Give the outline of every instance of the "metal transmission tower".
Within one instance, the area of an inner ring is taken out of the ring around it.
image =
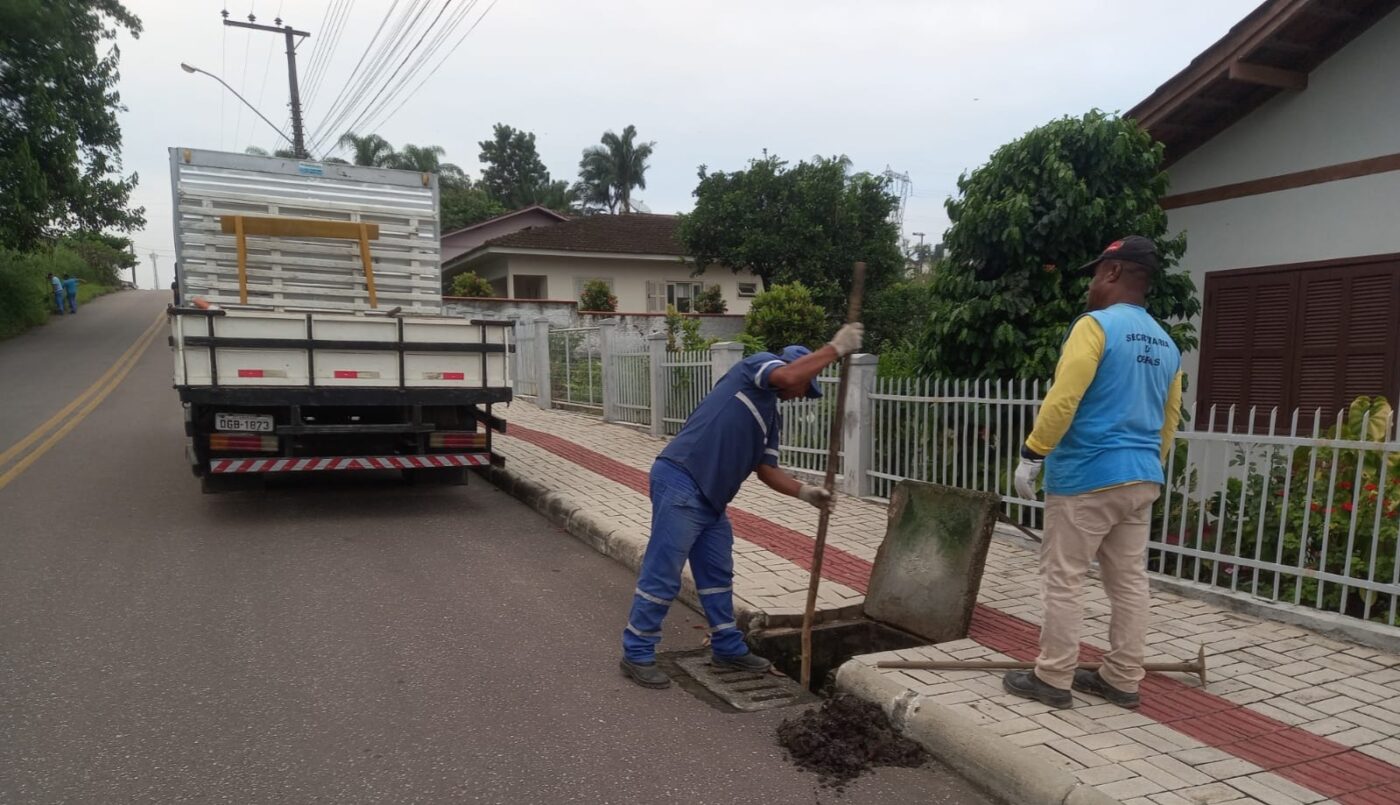
[[[898,199],[898,204],[891,215],[891,219],[902,234],[904,213],[907,201],[912,192],[912,181],[907,173],[896,172],[888,166],[881,175],[889,181],[891,190]]]
[[[310,36],[309,32],[295,30],[289,25],[284,26],[280,17],[274,20],[276,26],[271,26],[256,24],[254,15],[250,12],[247,23],[227,19],[227,10],[223,11],[223,25],[261,31],[279,33],[285,36],[289,78],[290,106],[293,130],[293,148],[297,158],[306,159],[308,155],[305,144],[296,62],[297,37],[304,39]]]

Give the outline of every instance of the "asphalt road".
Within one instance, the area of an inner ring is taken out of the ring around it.
[[[183,459],[181,418],[162,332],[101,404],[16,474],[12,468],[47,439],[0,464],[0,803],[198,802],[809,803],[839,800],[786,762],[772,738],[775,725],[790,712],[725,714],[681,690],[647,691],[629,683],[617,672],[618,639],[634,580],[629,572],[574,540],[479,478],[462,487],[406,487],[394,476],[360,475],[296,479],[261,491],[202,496]],[[128,291],[0,346],[0,452],[10,447],[89,387],[152,321],[167,297]],[[842,802],[979,803],[988,801],[948,770],[935,765],[919,770],[881,770],[852,785]],[[679,606],[667,624],[668,647],[696,646],[702,620]]]

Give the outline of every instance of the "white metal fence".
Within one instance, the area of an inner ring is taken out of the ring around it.
[[[549,331],[549,348],[551,397],[553,403],[601,412],[603,408],[603,376],[598,327],[554,329]]]
[[[1280,601],[1400,626],[1400,545],[1396,545],[1400,515],[1400,437],[1388,407],[1355,404],[1332,418],[1321,413],[1210,409],[1194,430],[1183,432],[1168,457],[1168,486],[1157,506],[1148,558],[1153,571],[1271,601]]]
[[[1400,434],[1389,408],[1363,401],[1337,414],[1218,410],[1191,412],[1168,456],[1166,486],[1154,509],[1148,560],[1152,572],[1268,601],[1295,604],[1400,627]],[[1040,382],[876,378],[873,358],[861,355],[853,368],[841,449],[842,490],[861,496],[887,500],[895,483],[905,478],[1000,494],[1006,517],[1033,528],[1042,526],[1043,502],[1019,498],[1013,487],[1014,470],[1048,386]],[[688,352],[667,351],[661,336],[618,338],[610,331],[601,339],[596,328],[550,331],[547,357],[539,344],[541,327],[520,332],[517,350],[517,389],[522,395],[541,385],[557,402],[616,421],[651,426],[654,435],[674,435],[721,374],[740,357],[735,346]],[[783,402],[782,464],[793,469],[822,473],[838,381],[834,367],[822,374],[823,399]]]
[[[536,339],[535,328],[517,322],[515,329],[515,350],[512,356],[515,363],[512,369],[513,391],[516,396],[534,397],[538,395],[538,373],[537,363],[538,347]]]
[[[660,364],[662,371],[660,389],[664,395],[663,416],[664,434],[675,435],[712,387],[712,360],[710,350],[666,351]]]
[[[823,396],[816,400],[802,399],[783,402],[779,405],[782,416],[782,432],[780,442],[780,463],[785,467],[819,474],[825,472],[826,468],[831,422],[834,412],[839,379],[839,367],[834,365],[823,371],[817,380]],[[844,452],[838,451],[837,475],[844,474],[843,460]]]

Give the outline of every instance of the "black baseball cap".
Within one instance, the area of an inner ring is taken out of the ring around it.
[[[1160,267],[1158,258],[1153,241],[1143,236],[1130,235],[1110,243],[1098,257],[1080,267],[1076,273],[1091,273],[1099,263],[1105,260],[1118,260],[1135,263],[1156,271]]]

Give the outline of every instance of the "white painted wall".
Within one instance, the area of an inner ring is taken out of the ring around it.
[[[1309,74],[1309,86],[1301,92],[1284,91],[1170,168],[1171,193],[1176,194],[1400,152],[1400,12],[1393,12]]]
[[[547,277],[547,297],[552,300],[577,301],[576,279],[611,279],[620,312],[647,313],[647,281],[700,282],[707,286],[720,284],[730,314],[745,314],[749,309],[751,299],[738,296],[738,283],[753,282],[762,290],[762,283],[748,270],[737,273],[720,267],[712,267],[698,277],[691,276],[691,266],[677,258],[673,261],[603,257],[581,253],[567,256],[516,254],[490,255],[471,267],[488,280],[503,276],[535,275]]]
[[[1306,91],[1281,94],[1169,168],[1172,193],[1182,193],[1400,152],[1400,12],[1394,12],[1311,73]],[[1191,273],[1201,293],[1208,272],[1400,252],[1400,172],[1391,172],[1168,211],[1168,225],[1173,234],[1185,230],[1188,247],[1180,266]],[[1195,384],[1199,354],[1194,352],[1184,357],[1183,367]]]

